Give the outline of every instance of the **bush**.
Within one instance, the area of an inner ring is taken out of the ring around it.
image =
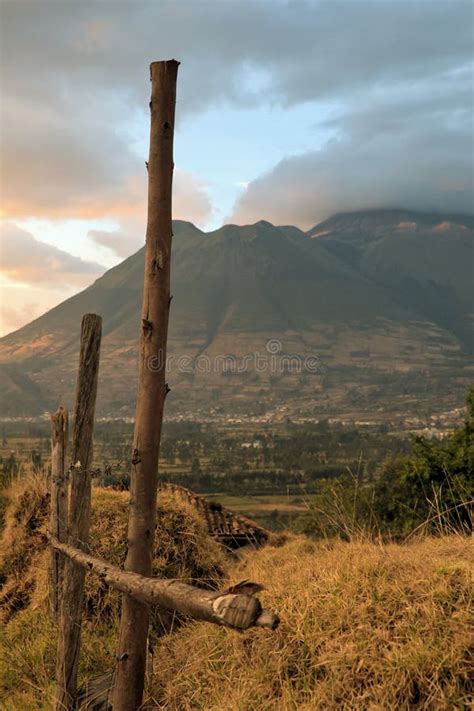
[[[467,399],[467,416],[464,426],[454,431],[442,440],[431,439],[416,435],[412,440],[411,456],[389,460],[381,467],[374,490],[374,511],[378,518],[381,528],[396,533],[406,533],[422,526],[429,528],[431,532],[447,529],[472,531],[472,507],[474,492],[474,390],[470,390]]]
[[[421,529],[430,533],[443,533],[457,531],[472,532],[472,510],[474,494],[474,390],[470,390],[467,399],[467,417],[463,426],[440,440],[421,436],[413,436],[410,454],[387,459],[374,474],[374,483],[366,484],[360,477],[346,474],[335,479],[317,482],[316,493],[311,499],[308,513],[296,521],[296,529],[301,532],[322,536],[340,535],[344,538],[353,538],[361,534],[382,535],[398,538]]]

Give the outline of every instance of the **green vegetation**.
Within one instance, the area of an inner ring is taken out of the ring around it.
[[[327,423],[297,425],[289,421],[278,426],[241,425],[221,426],[188,422],[169,422],[165,425],[161,451],[160,480],[178,484],[217,500],[276,531],[287,527],[317,535],[349,534],[347,525],[375,534],[403,536],[429,519],[431,527],[468,525],[473,491],[474,469],[473,459],[474,399],[470,392],[466,423],[441,438],[388,432],[386,426],[344,426]],[[37,471],[49,463],[49,423],[8,423],[3,427],[4,442],[0,450],[0,477],[5,486],[31,467]],[[94,474],[97,484],[121,490],[128,490],[130,443],[132,439],[132,424],[124,421],[98,422],[96,431]]]
[[[246,578],[265,584],[261,602],[279,612],[283,622],[274,635],[259,629],[242,634],[154,612],[151,639],[155,652],[147,677],[147,708],[253,711],[270,710],[361,708],[442,711],[469,708],[469,637],[472,567],[471,540],[460,533],[468,528],[473,495],[474,430],[474,392],[470,390],[465,424],[442,439],[414,436],[411,441],[389,435],[384,428],[332,428],[327,423],[302,427],[287,423],[277,430],[254,432],[244,427],[224,431],[188,423],[167,425],[164,440],[162,467],[170,478],[198,488],[205,481],[222,488],[210,496],[250,514],[250,502],[259,505],[276,529],[288,515],[299,530],[321,537],[319,541],[288,533],[285,543],[229,558],[208,535],[205,522],[179,494],[160,494],[154,564],[154,573],[219,588]],[[48,614],[46,541],[43,535],[48,515],[48,494],[44,466],[47,461],[47,440],[42,428],[25,433],[12,427],[4,432],[4,482],[11,481],[1,497],[4,514],[0,564],[0,621],[0,705],[7,711],[47,710],[53,695],[56,629]],[[88,575],[80,672],[81,682],[113,669],[117,645],[118,595]],[[119,565],[124,563],[128,492],[94,486],[91,549],[97,555]],[[104,462],[96,478],[112,477],[113,486],[126,487],[126,468],[114,473],[111,457],[127,456],[130,426],[125,423],[98,426],[98,458]],[[226,496],[221,495],[228,471],[232,485]],[[29,457],[21,456],[18,443],[29,444]],[[269,481],[280,491],[271,495]]]
[[[372,482],[368,483],[356,475],[346,475],[333,482],[324,481],[318,482],[316,495],[311,501],[311,511],[297,522],[299,529],[309,533],[324,535],[340,533],[349,536],[361,531],[395,536],[406,535],[422,527],[432,532],[448,530],[472,530],[472,512],[474,500],[474,390],[470,389],[467,399],[467,416],[463,426],[455,430],[442,439],[431,439],[424,436],[413,436],[410,454],[388,458],[376,471]]]
[[[404,434],[389,434],[386,427],[339,426],[323,420],[317,424],[300,425],[287,422],[278,426],[201,424],[189,422],[169,422],[165,424],[160,458],[160,478],[214,498],[270,528],[279,529],[292,525],[297,514],[307,510],[307,497],[316,492],[320,479],[333,479],[350,470],[357,471],[364,481],[371,481],[376,470],[388,455],[399,455],[409,451],[409,441]],[[50,455],[49,422],[35,423],[6,423],[4,427],[5,443],[0,449],[0,478],[6,485],[32,466],[39,471],[44,464],[48,468]],[[94,468],[95,481],[103,486],[126,490],[129,484],[129,464],[132,424],[124,421],[98,422],[96,426]]]

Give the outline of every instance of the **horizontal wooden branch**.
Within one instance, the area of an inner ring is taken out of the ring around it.
[[[107,562],[92,556],[70,545],[59,542],[56,538],[47,535],[51,545],[77,564],[97,575],[108,585],[148,605],[158,605],[163,608],[186,615],[194,619],[243,630],[256,626],[275,630],[279,623],[279,617],[273,612],[262,608],[256,595],[235,593],[230,590],[222,592],[211,591],[189,585],[176,580],[143,576],[136,573],[125,571]],[[261,588],[250,583],[242,585],[242,589]]]

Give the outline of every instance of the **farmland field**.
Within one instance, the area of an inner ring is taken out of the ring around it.
[[[358,477],[370,479],[378,464],[389,455],[407,451],[408,441],[405,433],[392,434],[379,427],[361,428],[322,424],[311,426],[295,426],[287,424],[271,427],[201,424],[181,422],[166,424],[163,437],[159,472],[161,480],[181,485],[205,496],[268,527],[279,529],[289,524],[308,509],[308,499],[317,481],[349,472]],[[19,422],[4,423],[0,434],[0,474],[5,484],[31,468],[48,468],[50,463],[49,421]],[[130,443],[133,435],[132,422],[99,422],[96,426],[93,469],[93,476],[97,484],[120,489],[128,489]]]

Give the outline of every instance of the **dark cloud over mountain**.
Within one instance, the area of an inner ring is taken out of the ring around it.
[[[458,114],[437,106],[439,121],[432,109],[416,112],[416,120],[400,111],[384,107],[379,111],[349,114],[334,122],[339,134],[320,150],[290,157],[280,162],[268,173],[251,182],[237,204],[231,219],[237,222],[252,222],[258,219],[271,219],[282,224],[295,222],[307,228],[339,211],[398,206],[422,211],[471,213],[473,208],[473,157],[470,149],[472,139],[467,108],[458,107]]]
[[[260,213],[277,221],[282,211],[290,222],[307,223],[333,211],[335,203],[347,196],[349,206],[400,204],[452,210],[466,209],[472,177],[469,166],[472,137],[468,114],[472,104],[470,64],[472,51],[472,4],[458,0],[299,2],[196,1],[57,3],[7,0],[3,3],[2,76],[4,103],[2,167],[6,186],[4,200],[11,214],[23,214],[33,204],[33,214],[96,214],[100,209],[111,212],[120,204],[127,212],[135,209],[142,191],[134,189],[141,163],[133,149],[132,119],[149,100],[145,71],[150,59],[174,56],[181,60],[178,115],[182,118],[222,102],[237,106],[290,105],[321,101],[334,107],[334,140],[317,153],[310,150],[303,156],[289,157],[270,174],[252,183],[234,214],[244,220],[254,211],[257,199],[263,200]],[[281,193],[287,189],[292,194],[281,204]]]

